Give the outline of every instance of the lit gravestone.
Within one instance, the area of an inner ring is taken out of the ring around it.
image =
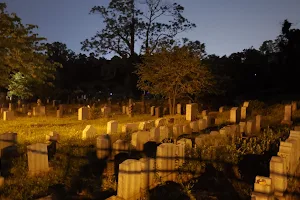
[[[200,131],[206,129],[207,127],[207,119],[199,119],[198,122],[198,126]]]
[[[126,200],[133,199],[140,199],[141,195],[141,190],[140,192],[141,186],[141,176],[142,178],[141,171],[141,162],[137,160],[131,159],[127,159],[119,165],[118,183],[117,196],[118,196]]]
[[[183,125],[183,133],[186,134],[192,134],[192,130],[189,124],[185,124],[187,125]]]
[[[255,179],[254,187],[254,191],[252,193],[251,197],[254,198],[256,199],[254,200],[273,200],[274,198],[273,194],[274,192],[274,180],[270,179],[272,178],[260,176],[256,176]]]
[[[136,131],[138,131],[139,124],[135,123],[129,123],[122,126],[122,133],[126,133]]]
[[[182,105],[181,104],[177,104],[177,114],[180,115],[182,114]]]
[[[186,107],[186,120],[188,121],[192,121],[196,120],[198,112],[198,105],[195,103],[191,103],[193,104],[187,104]]]
[[[78,109],[78,120],[87,120],[89,115],[89,109],[86,107],[82,107]]]
[[[82,134],[82,138],[83,140],[95,137],[97,135],[97,131],[93,126],[89,125],[88,124],[84,130],[83,130]]]
[[[151,106],[150,111],[151,116],[155,116],[155,106]]]
[[[245,120],[247,116],[247,107],[243,107],[245,106],[241,107],[241,120]]]
[[[230,114],[230,122],[233,123],[238,123],[240,119],[239,112],[238,113],[239,108],[237,107],[233,107],[232,109],[231,107]]]
[[[278,156],[274,156],[271,158],[270,165],[270,177],[275,184],[274,185],[274,190],[275,194],[281,194],[285,192],[287,188],[287,178],[285,162],[284,163],[284,158],[282,158]]]
[[[151,158],[142,158],[139,160],[141,163],[141,190],[143,191],[148,190],[154,187],[155,181],[155,159]]]
[[[159,118],[155,120],[155,127],[158,127],[163,126],[167,123],[166,119],[162,118]]]
[[[148,142],[150,139],[150,132],[146,131],[139,131],[132,134],[131,144],[139,151],[143,151],[144,147],[144,144]]]
[[[156,161],[156,165],[158,172],[159,176],[161,177],[163,181],[175,181],[176,176],[175,171],[176,173],[176,164],[175,166],[176,160],[176,145],[171,143],[163,143],[157,147],[157,151],[156,155],[157,155]]]
[[[261,115],[256,115],[255,120],[255,131],[256,133],[260,133],[261,127]]]
[[[219,113],[223,113],[224,111],[224,107],[223,106],[219,108]]]
[[[5,121],[10,120],[14,120],[15,119],[14,112],[15,111],[4,111],[3,114],[3,120]]]
[[[293,112],[297,110],[297,102],[295,101],[293,101],[291,105],[292,105],[292,110]]]
[[[118,130],[118,122],[114,120],[107,122],[107,134],[116,134]]]

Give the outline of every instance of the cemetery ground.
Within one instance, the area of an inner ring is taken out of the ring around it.
[[[136,150],[131,146],[126,154],[121,154],[112,163],[104,159],[98,160],[96,154],[96,137],[82,140],[82,132],[88,124],[97,129],[97,136],[107,133],[107,122],[115,119],[118,123],[118,133],[109,134],[112,143],[120,139],[130,143],[132,132],[122,133],[121,126],[128,123],[148,121],[158,119],[150,114],[136,114],[132,117],[122,114],[117,108],[113,109],[112,114],[109,118],[101,117],[94,119],[78,121],[77,112],[69,113],[60,118],[56,118],[56,110],[50,106],[46,106],[47,116],[32,117],[16,112],[16,119],[9,121],[1,121],[0,126],[0,133],[12,132],[17,133],[17,151],[10,155],[6,164],[1,157],[1,174],[5,179],[5,183],[0,189],[0,199],[37,199],[52,194],[64,199],[105,199],[116,194],[117,186],[118,165],[127,159],[139,159],[143,157],[155,157],[156,148],[150,147],[140,151]],[[185,163],[176,171],[177,177],[175,182],[164,181],[155,175],[156,187],[142,195],[146,199],[250,199],[256,175],[269,177],[269,163],[272,156],[276,156],[279,149],[280,142],[288,138],[290,129],[294,126],[300,124],[300,109],[292,113],[293,126],[281,124],[283,118],[284,104],[279,104],[268,106],[262,102],[250,101],[248,119],[254,119],[257,114],[261,115],[261,131],[250,137],[231,137],[211,136],[202,141],[202,145],[195,148],[195,137],[202,135],[208,135],[213,131],[217,131],[229,124],[229,108],[225,107],[224,112],[218,114],[218,124],[190,134],[181,135],[177,140],[181,138],[187,138],[192,140],[193,145],[185,147]],[[47,134],[52,131],[59,133],[60,138],[56,144],[55,152],[51,151],[51,144],[48,150],[50,171],[35,176],[29,175],[27,160],[27,146],[36,143],[45,143]],[[297,177],[289,177],[287,191],[294,194],[299,194],[300,181]],[[178,115],[170,116],[166,115],[167,124],[190,124],[186,120],[184,115]],[[168,143],[173,142],[174,137],[162,141]],[[200,111],[197,117],[201,120],[202,116]],[[169,119],[174,118],[173,122]]]

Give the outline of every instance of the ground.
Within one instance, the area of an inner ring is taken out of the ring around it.
[[[132,118],[114,112],[110,118],[101,118],[85,121],[78,121],[76,113],[66,115],[62,118],[56,118],[54,109],[49,106],[46,117],[36,117],[20,116],[12,121],[3,121],[0,125],[0,132],[18,132],[18,157],[13,160],[12,167],[5,181],[5,185],[0,191],[0,199],[32,199],[45,196],[54,192],[58,195],[68,195],[70,199],[104,199],[114,194],[116,190],[116,184],[115,179],[110,170],[104,170],[105,166],[109,164],[101,160],[97,160],[95,153],[95,139],[82,141],[81,134],[86,125],[93,125],[97,130],[98,134],[106,133],[106,125],[108,121],[116,119],[119,123],[119,132],[121,132],[121,125],[128,123],[156,119],[148,114],[142,115],[137,114]],[[201,150],[187,152],[192,159],[187,161],[182,171],[188,169],[188,174],[195,178],[187,180],[183,178],[176,183],[161,182],[159,186],[150,191],[149,199],[156,199],[160,198],[169,199],[249,199],[253,184],[253,178],[257,175],[263,175],[268,176],[268,161],[278,150],[278,143],[280,139],[284,140],[291,127],[279,124],[283,117],[283,104],[267,106],[259,102],[254,102],[249,119],[257,114],[262,114],[262,128],[267,130],[254,141],[247,141],[247,145],[243,148],[242,141],[235,141],[235,144],[228,144],[224,141],[219,141],[220,145],[217,148],[213,147],[218,139],[207,141],[207,146]],[[27,167],[26,146],[38,142],[45,142],[45,135],[51,131],[57,131],[61,136],[55,156],[50,158],[50,173],[30,178],[27,173]],[[220,119],[225,123],[219,126],[213,127],[202,132],[200,134],[208,133],[212,130],[220,129],[226,122],[229,112],[222,113]],[[130,140],[130,135],[122,134],[113,134],[111,142],[121,139]],[[225,163],[199,161],[208,155],[214,156]],[[294,192],[299,190],[299,183],[293,179],[289,188]],[[299,110],[293,113],[294,126],[298,124],[300,114]],[[130,158],[138,158],[145,155],[133,151],[129,153]],[[175,122],[185,123],[185,116],[175,116]],[[239,153],[240,148],[249,153],[243,154]],[[268,140],[268,148],[261,144]],[[127,158],[128,157],[118,158],[117,163]],[[200,133],[187,136],[186,137],[193,138]],[[215,148],[222,153],[213,153]],[[174,116],[166,116],[169,118]]]

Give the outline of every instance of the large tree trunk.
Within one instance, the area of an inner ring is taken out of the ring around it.
[[[131,24],[131,28],[130,33],[131,39],[130,44],[131,42],[130,51],[130,55],[131,57],[134,56],[135,52],[134,50],[135,46],[135,15],[134,11],[135,9],[134,0],[132,0],[131,3],[131,9],[132,15]]]

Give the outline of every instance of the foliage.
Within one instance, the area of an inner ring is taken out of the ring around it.
[[[174,47],[170,52],[164,48],[159,52],[152,55],[145,55],[142,63],[137,66],[136,74],[137,74],[139,78],[137,88],[148,91],[152,94],[159,94],[169,99],[169,102],[171,113],[174,113],[176,99],[184,96],[188,94],[196,94],[210,91],[213,87],[214,80],[210,72],[206,67],[202,65],[198,55],[190,51],[187,46],[181,47]]]
[[[129,0],[111,0],[108,7],[100,6],[95,6],[92,8],[90,13],[97,13],[101,15],[105,28],[95,34],[96,35],[89,40],[88,39],[82,42],[82,50],[90,50],[94,49],[97,53],[103,54],[116,53],[123,58],[130,57],[135,54],[135,45],[139,40],[142,44],[140,50],[149,53],[155,52],[157,47],[163,44],[172,42],[175,36],[182,32],[189,30],[195,26],[195,24],[191,23],[182,15],[184,7],[176,3],[168,3],[163,0],[145,0],[141,1]],[[164,17],[168,19],[168,23],[163,23],[160,19]],[[141,11],[145,9],[145,13]]]
[[[11,83],[11,89],[16,89],[14,86],[19,75],[13,76],[20,71],[24,78],[28,78],[28,81],[35,80],[44,84],[50,84],[54,77],[54,72],[59,65],[56,63],[52,63],[47,60],[48,58],[45,54],[46,46],[42,42],[46,39],[38,36],[34,31],[38,26],[33,25],[23,25],[20,18],[14,13],[10,13],[6,12],[6,3],[0,3],[0,57],[1,61],[0,66],[0,70],[1,74],[0,79],[0,86],[8,88],[10,78],[13,77],[15,83]],[[25,96],[33,93],[35,91],[30,90],[24,86]],[[12,93],[20,94],[20,91],[12,91]],[[20,82],[24,83],[27,81],[22,81]]]

